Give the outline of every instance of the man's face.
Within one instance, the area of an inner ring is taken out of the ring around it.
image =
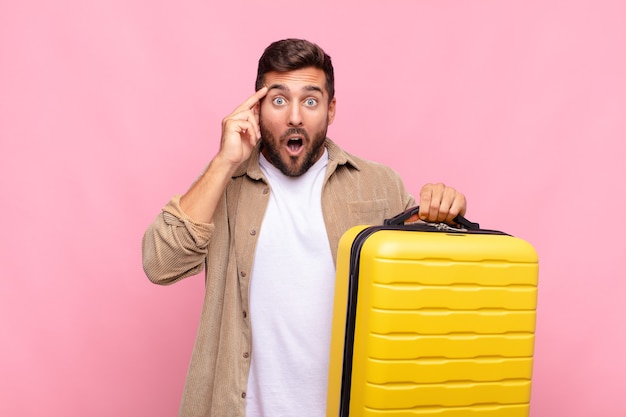
[[[269,90],[260,105],[259,112],[262,141],[262,152],[266,159],[288,176],[301,176],[323,155],[327,126],[333,122],[335,111],[335,98],[329,103],[325,74],[321,69],[310,67],[287,72],[269,72],[265,74],[264,84]]]

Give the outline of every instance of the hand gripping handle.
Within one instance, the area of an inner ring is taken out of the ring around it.
[[[405,221],[415,214],[419,213],[419,206],[415,206],[391,218],[384,220],[384,225],[399,225],[404,224]],[[459,214],[452,220],[457,224],[468,230],[476,230],[480,229],[479,224],[470,221],[461,215]]]

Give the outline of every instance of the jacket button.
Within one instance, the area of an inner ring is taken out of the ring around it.
[[[245,271],[241,271],[240,273],[241,277],[246,277],[247,273]]]
[[[248,352],[244,352],[243,355],[243,357],[247,359],[248,357],[249,359],[249,354]]]
[[[269,192],[269,187],[265,187],[262,192],[264,195],[268,194]]]
[[[244,400],[246,398],[246,394],[244,391],[241,395],[241,396]]]
[[[250,235],[255,236],[257,233],[255,229],[253,229],[250,231]]]

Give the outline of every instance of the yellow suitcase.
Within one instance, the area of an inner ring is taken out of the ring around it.
[[[417,211],[417,207],[389,220],[382,226],[357,226],[346,232],[339,244],[326,417],[435,417],[528,417],[529,411],[537,293],[538,261],[534,248],[524,240],[496,231],[483,230],[461,217],[457,218],[466,228],[460,229],[424,224],[404,225],[404,220]]]

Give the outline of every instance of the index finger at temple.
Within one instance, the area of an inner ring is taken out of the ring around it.
[[[267,93],[267,87],[263,87],[258,90],[251,96],[239,106],[235,109],[233,113],[237,113],[243,111],[252,109]]]

